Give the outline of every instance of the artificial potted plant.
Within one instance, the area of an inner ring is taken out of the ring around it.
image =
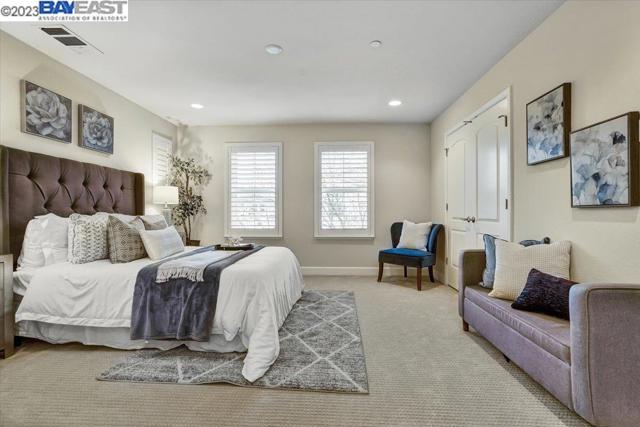
[[[198,215],[207,213],[202,197],[199,193],[205,183],[210,176],[209,172],[203,167],[196,164],[195,159],[191,158],[187,159],[182,159],[177,156],[171,156],[171,162],[170,182],[172,186],[176,186],[179,190],[179,203],[173,207],[172,214],[175,224],[183,226],[187,246],[200,246],[200,240],[192,240],[192,226],[195,219]]]

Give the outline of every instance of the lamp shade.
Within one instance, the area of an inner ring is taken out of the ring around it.
[[[172,186],[155,186],[154,189],[154,195],[153,199],[154,203],[159,204],[179,204],[179,192],[178,187]]]

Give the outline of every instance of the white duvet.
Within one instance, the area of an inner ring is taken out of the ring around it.
[[[212,330],[212,342],[219,341],[222,335],[227,342],[240,340],[247,352],[242,373],[247,380],[252,382],[261,377],[275,361],[279,353],[279,343],[278,330],[301,295],[304,285],[299,264],[295,256],[289,249],[281,247],[267,247],[239,261],[224,269],[221,276],[216,310]],[[85,264],[58,263],[34,270],[16,315],[19,330],[28,330],[33,328],[20,327],[20,323],[44,322],[48,324],[69,325],[94,330],[98,328],[129,328],[133,293],[138,270],[153,262],[147,258],[123,264],[111,264],[108,259]],[[176,346],[183,343],[193,349],[208,349],[203,343],[163,341],[162,347],[167,348],[166,342]],[[136,348],[124,343],[119,348]],[[154,344],[147,342],[145,348]]]

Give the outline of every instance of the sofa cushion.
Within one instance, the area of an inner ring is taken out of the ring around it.
[[[487,295],[491,291],[478,286],[465,287],[465,297],[510,327],[558,358],[569,364],[571,363],[570,354],[570,325],[568,321],[543,314],[519,311],[512,308],[509,301],[492,298]]]

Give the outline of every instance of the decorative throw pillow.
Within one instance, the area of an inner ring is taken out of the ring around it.
[[[123,214],[119,213],[108,213],[109,217],[114,217],[126,223],[128,223],[138,217],[134,215]]]
[[[75,264],[80,264],[108,258],[109,254],[107,240],[107,226],[109,215],[105,213],[97,213],[91,216],[87,215],[73,214],[70,217],[68,240],[68,261]]]
[[[534,268],[543,272],[566,279],[570,278],[570,255],[571,243],[567,241],[562,241],[549,244],[524,247],[518,244],[500,240],[496,240],[496,264],[494,286],[489,296],[514,301],[524,288],[529,272]]]
[[[399,248],[426,250],[427,237],[429,234],[432,226],[432,222],[424,223],[414,223],[408,220],[404,220],[401,234],[399,242],[397,246]]]
[[[139,217],[143,223],[146,230],[159,230],[167,228],[168,224],[166,220],[163,215],[147,215]]]
[[[58,216],[50,212],[49,214],[38,216],[29,221],[26,229],[21,252],[18,259],[18,270],[42,267],[48,265],[66,261],[68,249],[68,235],[69,219]]]
[[[512,308],[526,311],[539,312],[568,320],[570,319],[569,306],[569,297],[570,289],[576,282],[544,273],[536,269],[532,269],[528,276],[526,284],[522,292],[512,304]]]
[[[148,255],[152,260],[156,260],[168,257],[169,256],[184,251],[184,246],[181,238],[174,226],[159,230],[142,230],[139,232],[143,242],[146,251]]]
[[[479,284],[479,285],[488,289],[492,289],[495,275],[495,265],[496,261],[495,250],[495,245],[496,237],[488,234],[484,234],[483,239],[485,247],[485,252],[486,264],[483,273],[483,280]],[[549,244],[550,240],[547,236],[541,240],[524,240],[519,242],[520,245],[525,246],[529,246],[541,244]]]
[[[144,229],[144,225],[141,219],[135,218],[131,221],[125,222],[114,216],[109,216],[108,227],[109,258],[112,263],[124,263],[143,258],[147,256],[139,231]]]

